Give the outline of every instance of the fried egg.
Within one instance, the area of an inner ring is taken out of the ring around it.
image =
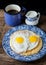
[[[39,42],[39,36],[35,35],[32,31],[26,30],[21,30],[23,31],[18,31],[13,33],[10,37],[10,43],[11,49],[17,53],[27,52],[25,51],[30,50],[31,50],[37,47],[37,46]]]
[[[35,35],[31,35],[28,37],[29,45],[28,50],[31,50],[35,48],[36,47],[37,47],[39,40],[39,38]]]
[[[11,36],[10,41],[10,42],[13,46],[16,52],[19,53],[24,52],[25,50],[25,53],[28,47],[28,42],[27,44],[28,41],[25,34],[24,33],[22,34],[21,32],[19,33],[15,34],[17,33],[13,34],[13,36]]]

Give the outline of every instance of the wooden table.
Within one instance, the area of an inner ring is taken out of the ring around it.
[[[46,65],[46,57],[45,55],[42,59],[32,62],[29,63],[25,62],[21,62],[13,59],[8,56],[4,51],[2,47],[2,39],[4,35],[11,27],[7,26],[4,22],[4,11],[2,10],[0,10],[0,65]],[[46,16],[42,15],[39,21],[39,24],[37,26],[44,30],[46,33]]]

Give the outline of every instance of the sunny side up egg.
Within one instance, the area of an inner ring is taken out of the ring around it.
[[[31,35],[28,37],[29,45],[28,50],[31,50],[35,48],[36,47],[37,47],[39,40],[39,38],[35,35]]]
[[[19,33],[17,34],[13,34],[13,37],[11,37],[10,42],[13,46],[16,52],[19,53],[24,52],[25,50],[25,53],[28,47],[28,42],[27,44],[28,41],[25,34]]]
[[[14,48],[14,51],[17,53],[26,52],[27,50],[31,50],[35,48],[35,46],[36,48],[39,42],[39,37],[37,35],[33,35],[33,32],[27,30],[25,31],[21,32],[23,31],[21,31],[17,33],[16,32],[12,34],[14,35],[11,35],[10,40],[10,44],[13,46],[10,48]]]

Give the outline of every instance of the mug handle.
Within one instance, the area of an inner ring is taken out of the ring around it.
[[[38,11],[37,15],[38,21],[40,17],[40,13]]]
[[[21,15],[24,16],[27,11],[27,9],[26,8],[22,6],[21,9]]]

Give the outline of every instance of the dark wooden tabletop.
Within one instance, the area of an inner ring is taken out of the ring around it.
[[[4,11],[2,10],[0,10],[0,65],[46,65],[46,56],[45,56],[42,58],[36,61],[32,62],[27,62],[29,63],[25,62],[21,62],[13,59],[8,56],[4,51],[2,47],[2,41],[4,34],[12,27],[7,26],[4,21]],[[40,18],[39,23],[37,26],[46,32],[46,16],[42,15]]]

